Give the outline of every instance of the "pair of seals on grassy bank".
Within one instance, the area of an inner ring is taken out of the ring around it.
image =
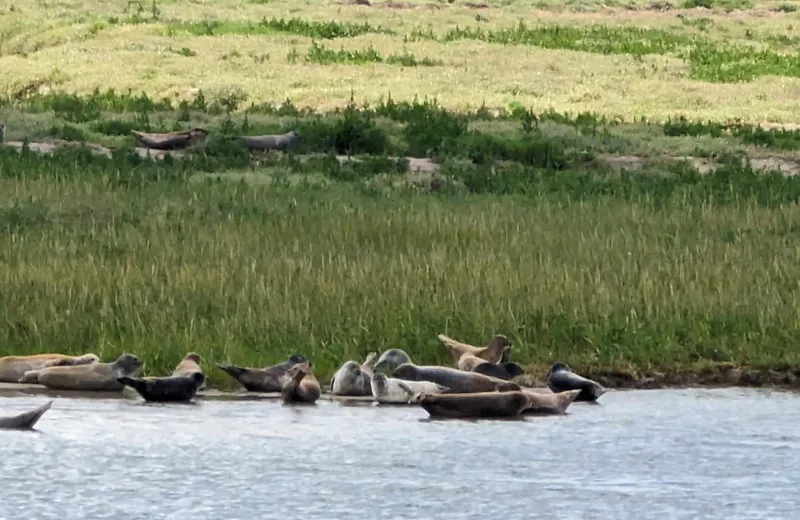
[[[296,364],[307,362],[306,358],[299,354],[292,354],[287,360],[281,363],[263,368],[251,368],[243,367],[227,364],[218,364],[218,367],[232,377],[248,391],[257,392],[281,392],[285,381],[284,378],[288,370]]]
[[[580,392],[575,401],[594,402],[606,393],[606,389],[598,383],[574,373],[566,364],[559,362],[552,365],[548,373],[547,379],[547,383],[550,390],[557,393],[575,390],[579,390]]]
[[[138,378],[126,376],[117,378],[118,382],[135,390],[145,401],[156,402],[187,402],[192,400],[198,391],[205,387],[206,378],[200,366],[200,357],[197,353],[189,352],[176,367],[170,376],[164,377],[150,377]]]
[[[196,127],[189,130],[164,133],[147,133],[131,130],[131,132],[139,143],[150,149],[167,151],[184,149],[198,142],[204,141],[209,132],[205,129]]]
[[[65,366],[52,366],[38,370],[37,378],[39,383],[50,389],[63,390],[92,391],[121,391],[124,387],[117,378],[134,375],[141,369],[142,361],[134,355],[126,353],[120,356],[116,361],[108,363],[95,362],[88,364]]]
[[[429,381],[448,388],[448,393],[500,392],[520,390],[520,386],[516,383],[477,373],[464,371],[448,367],[434,366],[419,366],[412,363],[410,357],[403,351],[399,349],[390,349],[382,354],[375,366],[376,371],[384,366],[395,367],[391,377],[408,381]]]
[[[52,400],[47,403],[31,411],[11,417],[0,417],[0,429],[31,430],[42,416],[51,408],[53,402]]]
[[[59,366],[74,366],[94,363],[99,361],[99,357],[92,353],[87,353],[80,356],[72,356],[54,353],[23,356],[7,356],[0,359],[0,382],[27,383],[38,383],[37,371],[44,368]]]
[[[370,352],[364,362],[360,365],[354,361],[350,360],[343,364],[333,376],[330,382],[331,394],[335,395],[350,396],[367,396],[372,394],[371,382],[375,363],[377,356],[376,352]]]

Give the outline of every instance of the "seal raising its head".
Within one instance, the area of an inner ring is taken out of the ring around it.
[[[576,374],[564,363],[558,362],[553,364],[548,374],[548,386],[550,390],[556,393],[572,390],[582,390],[575,401],[588,401],[593,402],[600,398],[606,391],[604,387],[598,383]]]
[[[376,372],[382,369],[386,369],[386,371],[391,372],[401,365],[406,364],[413,364],[409,355],[401,349],[391,349],[384,352],[380,357],[374,367],[374,371]]]
[[[358,396],[366,396],[371,395],[370,379],[373,371],[373,365],[378,354],[371,352],[363,364],[359,365],[353,361],[347,361],[334,375],[331,380],[331,393],[335,395]]]

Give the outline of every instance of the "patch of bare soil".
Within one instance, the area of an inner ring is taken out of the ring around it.
[[[667,156],[655,158],[649,158],[633,155],[622,155],[600,154],[597,159],[617,170],[639,171],[647,160],[674,161],[688,160],[701,174],[706,174],[716,170],[719,165],[713,158],[705,157],[681,156]],[[800,175],[800,160],[774,156],[759,157],[750,158],[750,165],[754,170],[763,171],[779,171],[787,176]]]

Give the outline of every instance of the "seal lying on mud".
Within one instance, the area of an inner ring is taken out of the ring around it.
[[[60,366],[50,367],[39,370],[38,377],[39,383],[51,389],[89,391],[122,391],[125,386],[118,382],[117,378],[134,375],[141,369],[142,361],[134,355],[125,353],[112,363],[96,363],[74,366]]]
[[[53,402],[52,400],[36,409],[13,417],[4,417],[0,418],[0,429],[7,429],[28,430],[33,428],[46,411],[51,408]]]
[[[184,149],[193,144],[204,140],[208,134],[208,131],[202,128],[194,128],[190,130],[165,133],[145,133],[133,130],[130,131],[140,143],[147,148],[158,150],[175,150]]]
[[[281,392],[283,387],[284,380],[282,378],[290,368],[296,364],[306,362],[306,358],[298,354],[292,354],[287,360],[279,364],[261,369],[257,368],[246,368],[228,364],[218,364],[218,367],[232,377],[244,387],[247,391],[258,392]]]
[[[144,400],[152,402],[187,402],[192,400],[205,380],[205,376],[200,372],[192,372],[187,375],[174,375],[166,377],[147,377],[143,378],[121,377],[116,380],[121,384],[131,386]]]
[[[557,362],[550,368],[547,379],[548,387],[555,393],[578,389],[582,391],[574,401],[595,401],[601,397],[607,391],[604,387],[598,383],[576,374],[564,363]]]
[[[330,382],[331,390],[331,394],[335,395],[354,396],[366,396],[371,395],[371,378],[377,353],[370,351],[364,363],[360,365],[353,361],[348,361],[335,373]]]
[[[295,131],[282,134],[254,136],[239,136],[239,138],[250,151],[268,151],[272,150],[281,151],[285,151],[301,140],[301,135]]]
[[[205,375],[200,365],[201,360],[200,355],[194,352],[188,352],[172,372],[171,376],[189,376],[194,373],[198,373],[202,375]],[[206,379],[205,376],[197,390],[203,390],[206,386]]]
[[[469,353],[477,357],[485,360],[493,364],[509,362],[512,343],[505,335],[496,335],[491,341],[488,346],[482,347],[478,347],[457,341],[443,334],[440,334],[436,337],[448,348],[454,360],[457,364],[461,358],[465,353]]]
[[[521,413],[524,415],[553,415],[564,414],[569,407],[576,399],[582,390],[571,390],[563,392],[546,394],[532,391],[524,388],[522,390],[528,397],[530,401],[530,405]]]
[[[521,391],[512,391],[508,392],[487,392],[456,394],[446,394],[436,395],[418,394],[412,399],[412,403],[421,405],[431,417],[452,418],[485,418],[518,417],[530,404],[529,396]]]
[[[385,374],[379,373],[374,373],[371,380],[371,391],[375,402],[388,404],[397,403],[403,404],[408,403],[415,394],[422,393],[433,395],[445,393],[450,389],[436,383],[425,381],[406,381],[394,378],[388,378]]]
[[[510,380],[520,375],[524,374],[524,370],[518,365],[512,362],[507,362],[496,364],[491,363],[470,353],[466,353],[458,360],[458,366],[459,370],[478,373],[494,377],[505,380]]]
[[[312,404],[316,402],[321,395],[321,387],[313,372],[311,365],[308,361],[296,364],[287,370],[283,378],[285,382],[281,391],[281,398],[284,403],[307,403]]]
[[[37,379],[34,374],[29,375],[23,380],[27,372],[34,372],[43,368],[58,366],[72,366],[95,363],[99,361],[99,357],[92,353],[87,353],[80,356],[70,356],[61,354],[51,353],[25,356],[9,356],[0,358],[0,382],[29,383],[36,383]]]

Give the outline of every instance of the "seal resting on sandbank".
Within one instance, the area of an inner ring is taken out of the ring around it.
[[[415,394],[422,393],[433,395],[444,393],[450,389],[436,383],[425,381],[406,381],[395,378],[390,378],[381,373],[374,373],[371,379],[371,388],[373,400],[381,404],[407,404]]]
[[[352,396],[366,396],[371,395],[371,378],[378,353],[370,352],[364,362],[360,366],[354,361],[347,361],[333,376],[330,383],[331,390],[331,394],[335,395]]]
[[[318,400],[321,395],[321,387],[313,372],[310,362],[306,361],[296,364],[287,370],[283,378],[285,382],[281,391],[281,399],[283,403],[302,403],[313,404]]]
[[[505,335],[496,335],[486,347],[478,347],[457,341],[443,334],[440,334],[436,337],[448,348],[454,360],[457,364],[461,358],[465,353],[469,353],[477,357],[485,360],[493,364],[509,362],[512,343]]]
[[[96,363],[73,366],[60,366],[50,367],[39,370],[38,377],[39,383],[51,389],[64,390],[91,391],[121,391],[125,387],[116,380],[121,377],[133,376],[141,369],[142,361],[133,354],[124,353],[116,361],[108,363]]]
[[[528,397],[530,401],[530,405],[521,413],[524,415],[555,415],[564,414],[571,404],[575,401],[581,390],[572,390],[556,393],[541,393],[530,390],[526,388],[521,389]]]
[[[253,136],[238,136],[239,140],[251,151],[286,151],[302,139],[301,135],[294,130],[283,134]]]
[[[217,366],[241,384],[247,391],[256,392],[281,392],[283,387],[284,380],[282,378],[290,368],[296,364],[306,362],[306,358],[298,354],[293,354],[285,361],[276,365],[263,368],[248,368],[227,364],[218,364]]]
[[[53,402],[52,400],[47,403],[34,410],[12,417],[0,417],[0,429],[5,429],[28,430],[32,429],[46,411],[51,408]]]
[[[175,375],[164,377],[147,377],[141,378],[123,377],[117,378],[118,383],[132,387],[144,400],[152,402],[187,402],[192,400],[203,383],[205,378],[202,372],[192,372],[186,375]]]
[[[92,353],[88,353],[78,356],[72,356],[55,353],[49,353],[45,354],[40,354],[24,356],[8,356],[0,358],[0,382],[27,383],[38,383],[35,374],[30,374],[25,378],[27,372],[34,372],[44,368],[56,366],[70,366],[94,363],[99,361],[99,357]]]
[[[199,373],[204,376],[205,375],[200,365],[201,361],[200,355],[194,352],[188,352],[172,372],[171,376],[189,376],[194,373]],[[205,388],[207,379],[205,376],[197,390],[201,390]]]
[[[510,391],[508,392],[488,392],[430,395],[424,394],[416,394],[412,399],[412,403],[421,405],[431,417],[468,419],[473,418],[509,418],[519,416],[524,410],[530,406],[529,396],[521,391]]]
[[[550,390],[556,393],[579,389],[581,391],[575,401],[593,402],[600,398],[607,391],[604,387],[598,383],[574,373],[566,364],[559,362],[553,364],[548,373],[547,379],[547,383]]]
[[[189,130],[164,133],[147,133],[131,130],[131,132],[140,143],[147,148],[158,150],[177,150],[184,149],[197,142],[203,141],[208,134],[207,130],[197,127]]]
[[[512,362],[503,362],[496,364],[491,363],[470,353],[466,353],[458,360],[458,366],[459,370],[478,373],[485,375],[494,377],[505,380],[510,380],[520,375],[524,374],[524,370],[517,364]]]

